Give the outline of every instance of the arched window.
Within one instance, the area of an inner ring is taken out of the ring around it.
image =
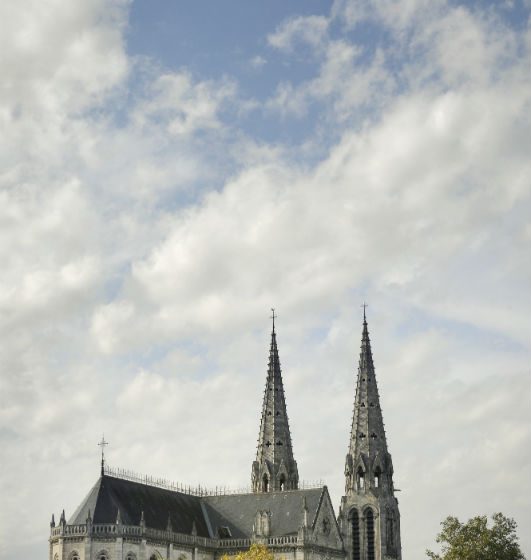
[[[136,556],[132,551],[128,552],[126,556],[126,560],[136,560]]]
[[[284,491],[285,489],[285,484],[286,480],[284,475],[283,473],[280,477],[279,482],[279,487],[280,491]]]
[[[269,482],[267,474],[265,474],[263,475],[262,484],[262,491],[267,492],[268,492],[268,488]]]
[[[349,514],[349,518],[351,527],[352,541],[352,560],[361,560],[360,547],[360,536],[359,517],[357,509],[353,508]]]
[[[79,560],[79,553],[75,550],[71,552],[68,558],[70,559],[68,560]]]
[[[373,510],[369,508],[365,514],[366,520],[366,542],[367,560],[375,560],[375,538],[374,515]]]
[[[376,468],[374,474],[374,482],[375,488],[379,488],[381,485],[381,470],[379,466],[377,467]]]
[[[357,489],[362,491],[365,487],[365,478],[363,469],[359,466],[357,472]]]

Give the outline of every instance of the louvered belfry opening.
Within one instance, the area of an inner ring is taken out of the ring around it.
[[[361,560],[360,547],[360,536],[359,517],[357,509],[353,508],[350,513],[351,528],[352,536],[352,560]]]
[[[367,560],[375,560],[375,540],[374,519],[374,515],[372,509],[369,509],[366,514],[366,522],[367,544]]]

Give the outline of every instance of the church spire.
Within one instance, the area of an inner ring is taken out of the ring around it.
[[[349,446],[345,467],[345,494],[342,499],[339,517],[340,528],[344,538],[349,560],[373,560],[377,558],[392,558],[401,559],[400,528],[400,518],[397,500],[394,495],[392,458],[388,451],[374,365],[366,315],[366,310],[364,306],[362,335]]]
[[[387,454],[387,444],[373,360],[365,308],[364,304],[363,327],[357,379],[353,418],[350,437],[349,452],[353,459],[358,459],[363,455],[374,458],[376,454]]]
[[[298,474],[296,461],[294,460],[285,399],[275,328],[275,312],[273,308],[272,320],[273,320],[267,377],[264,395],[256,459],[253,463],[252,472],[252,486],[254,492],[261,492],[294,489],[298,488]]]

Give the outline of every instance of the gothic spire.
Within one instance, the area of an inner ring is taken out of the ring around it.
[[[376,454],[387,454],[387,444],[377,384],[366,315],[364,306],[364,313],[361,346],[359,360],[353,418],[350,437],[349,452],[354,462],[363,455],[373,460]]]
[[[357,376],[351,432],[345,467],[345,494],[342,498],[339,516],[339,523],[349,560],[370,560],[376,558],[390,558],[401,559],[400,527],[400,517],[397,500],[394,495],[392,458],[388,451],[373,360],[365,308],[364,304],[362,337]],[[379,519],[379,531],[375,532],[375,519]]]
[[[272,316],[273,321],[267,377],[263,403],[256,459],[253,463],[252,478],[253,491],[257,492],[293,489],[298,488],[298,475],[296,462],[293,457],[292,445],[287,414],[283,384],[275,330],[275,311]]]
[[[382,486],[384,473],[390,491],[392,491],[392,472],[391,457],[388,452],[379,394],[372,356],[371,344],[364,305],[363,314],[363,326],[355,396],[349,447],[345,469],[347,493],[354,490],[361,484],[365,482],[366,472],[373,471],[372,476],[377,478],[373,483]]]

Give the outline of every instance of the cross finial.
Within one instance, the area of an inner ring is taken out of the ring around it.
[[[275,331],[275,318],[279,316],[275,314],[275,309],[271,307],[272,315],[270,318],[272,318],[273,330],[273,334]]]
[[[101,448],[101,474],[103,477],[104,473],[104,469],[105,461],[104,452],[105,446],[110,444],[106,440],[105,442],[104,433],[102,436],[102,440],[98,444]]]
[[[367,305],[365,302],[359,307],[363,307],[363,318],[365,324],[366,322],[366,307],[368,307],[368,303]]]

